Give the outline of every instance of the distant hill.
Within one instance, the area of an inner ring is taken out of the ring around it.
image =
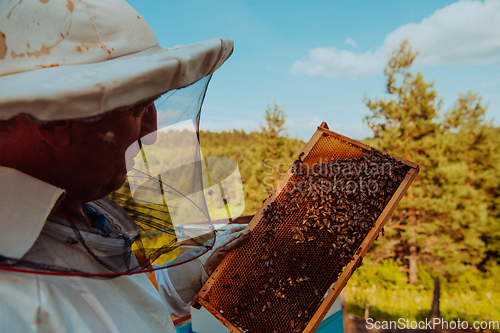
[[[268,196],[266,190],[270,190],[272,185],[280,176],[277,172],[284,173],[288,169],[288,165],[293,162],[306,143],[294,138],[281,137],[276,139],[270,138],[266,138],[261,132],[253,132],[247,133],[243,131],[234,130],[230,132],[217,133],[208,131],[200,131],[199,135],[202,152],[205,157],[226,157],[234,159],[238,164],[243,183],[245,195],[245,202],[246,206],[243,215],[251,215],[255,213],[261,205],[263,200]],[[269,159],[264,166],[265,159]]]

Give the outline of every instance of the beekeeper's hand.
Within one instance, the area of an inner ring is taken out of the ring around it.
[[[250,236],[251,230],[245,229],[246,225],[238,225],[216,236],[216,241],[212,249],[200,257],[196,259],[180,265],[166,269],[169,278],[175,290],[180,298],[186,303],[190,303],[195,295],[205,283],[221,261],[228,252],[239,247],[245,243]],[[199,247],[199,248],[191,250],[181,255],[174,260],[167,263],[167,265],[188,260],[198,255],[207,249],[205,247]],[[204,244],[209,247],[212,240]]]

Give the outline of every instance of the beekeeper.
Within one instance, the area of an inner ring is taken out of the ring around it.
[[[127,172],[126,152],[129,147],[157,130],[156,98],[168,91],[188,86],[212,74],[231,55],[233,43],[228,39],[216,39],[172,49],[162,48],[145,20],[123,0],[6,0],[0,2],[0,326],[1,332],[175,332],[170,313],[180,316],[189,312],[189,303],[226,253],[242,244],[249,236],[249,231],[237,228],[219,236],[212,249],[199,248],[176,259],[181,265],[147,274],[94,277],[100,273],[125,272],[138,263],[129,249],[139,229],[122,208],[104,197],[124,184]]]

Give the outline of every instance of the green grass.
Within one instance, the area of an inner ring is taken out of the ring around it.
[[[374,267],[370,265],[363,266],[355,272],[345,288],[347,312],[364,318],[366,301],[370,304],[369,317],[378,320],[397,320],[402,318],[419,321],[429,317],[433,299],[433,286],[425,278],[425,272],[419,272],[421,284],[413,286],[406,283],[406,273],[400,270],[396,263],[387,260]],[[441,292],[440,303],[441,319],[448,321],[467,321],[471,326],[474,321],[500,321],[500,286],[494,281],[498,281],[497,266],[492,266],[490,272],[471,271],[467,276],[463,276],[461,280],[452,282],[441,280]]]

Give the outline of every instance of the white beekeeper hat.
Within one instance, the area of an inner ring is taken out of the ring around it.
[[[0,120],[6,120],[22,113],[40,121],[91,118],[121,107],[127,106],[177,88],[185,87],[214,72],[232,54],[233,44],[231,39],[219,38],[184,46],[167,49],[159,46],[155,35],[142,17],[123,0],[1,0],[0,5]]]

